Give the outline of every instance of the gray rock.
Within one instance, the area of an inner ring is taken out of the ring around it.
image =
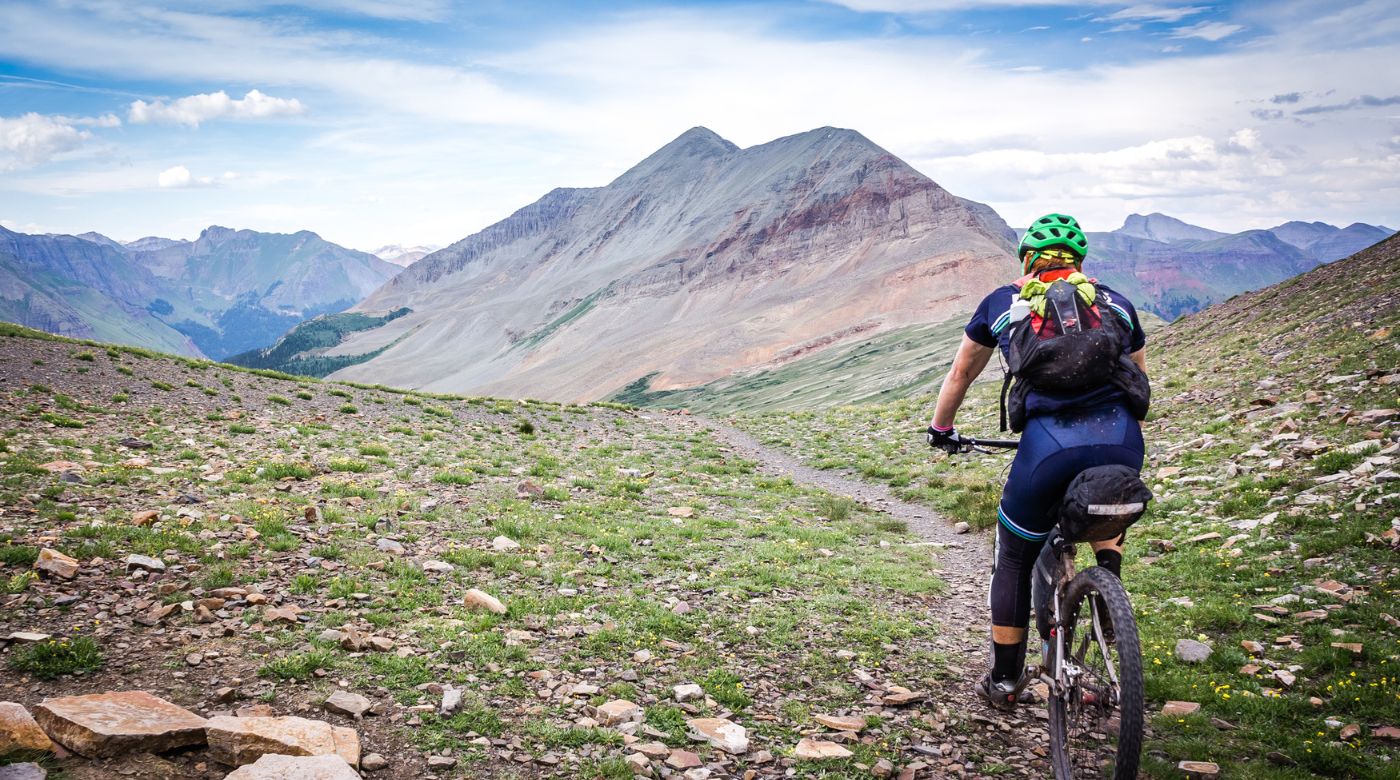
[[[1213,651],[1210,645],[1191,639],[1179,639],[1175,648],[1175,654],[1178,659],[1187,663],[1202,663],[1210,657]]]
[[[462,702],[462,691],[451,687],[448,687],[443,690],[441,704],[440,702],[439,713],[444,716],[448,716],[454,713],[461,708]]]
[[[0,780],[44,780],[47,776],[47,771],[39,765],[34,763],[17,763],[0,767]]]
[[[363,716],[363,714],[371,708],[372,702],[367,698],[361,695],[344,691],[336,691],[325,701],[324,706],[328,711],[340,713],[357,719]]]
[[[143,555],[135,554],[130,554],[125,561],[127,571],[131,571],[139,569],[155,572],[162,572],[166,570],[166,564],[159,559]]]
[[[406,551],[402,544],[391,539],[385,538],[381,538],[376,542],[376,546],[380,551],[389,553],[393,555],[403,555]]]

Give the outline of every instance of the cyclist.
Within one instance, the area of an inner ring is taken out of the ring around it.
[[[1086,468],[1119,463],[1140,470],[1145,453],[1139,420],[1127,409],[1125,393],[1110,384],[1073,394],[1030,391],[1025,401],[1025,427],[999,504],[995,551],[989,598],[991,610],[991,669],[975,684],[978,695],[1000,709],[1013,708],[1024,683],[1027,626],[1029,621],[1032,567],[1056,521],[1055,506],[1072,479]],[[1035,221],[1019,243],[1023,278],[996,289],[983,300],[965,328],[965,335],[940,391],[927,437],[930,446],[947,448],[960,442],[953,421],[968,389],[998,347],[1006,360],[1013,302],[1022,297],[1024,286],[1035,279],[1047,284],[1062,278],[1090,294],[1104,316],[1120,316],[1127,325],[1125,352],[1145,374],[1145,336],[1134,307],[1124,296],[1081,275],[1089,244],[1077,221],[1067,215],[1049,214]],[[1120,576],[1123,537],[1093,544],[1098,565]]]

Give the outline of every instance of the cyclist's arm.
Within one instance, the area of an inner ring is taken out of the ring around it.
[[[1144,348],[1130,354],[1129,357],[1142,370],[1145,375],[1148,371],[1146,355]]]
[[[952,426],[957,411],[964,400],[967,389],[985,368],[996,348],[980,344],[965,335],[963,339],[952,365],[939,393],[932,422],[937,427],[944,428]]]

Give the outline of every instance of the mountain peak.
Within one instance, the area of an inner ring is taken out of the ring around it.
[[[676,170],[691,170],[707,161],[720,158],[737,151],[738,147],[707,128],[696,126],[686,131],[620,176],[618,181],[641,179]]]
[[[649,159],[661,156],[672,157],[686,157],[701,158],[721,156],[738,150],[737,146],[711,130],[702,126],[697,126],[689,129],[654,153]]]
[[[1134,213],[1126,218],[1123,226],[1113,232],[1123,235],[1169,243],[1176,241],[1200,241],[1223,237],[1227,234],[1190,224],[1178,219],[1158,212],[1145,215]]]

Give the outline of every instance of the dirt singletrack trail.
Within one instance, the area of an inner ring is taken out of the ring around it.
[[[735,455],[758,463],[760,470],[853,499],[866,508],[904,522],[911,533],[936,550],[939,574],[948,587],[935,606],[942,631],[932,642],[948,658],[940,689],[930,692],[928,702],[935,707],[948,707],[954,718],[956,736],[929,734],[927,744],[911,747],[909,761],[921,760],[929,766],[916,777],[986,777],[980,767],[1003,764],[996,777],[1049,777],[1047,717],[1043,704],[1023,707],[1010,716],[995,711],[973,694],[971,685],[985,671],[988,661],[987,635],[990,617],[986,594],[992,559],[991,538],[983,532],[956,533],[951,522],[930,508],[897,499],[887,487],[841,473],[811,468],[789,453],[766,446],[747,433],[716,419],[683,415],[662,415],[676,425],[708,432]]]

